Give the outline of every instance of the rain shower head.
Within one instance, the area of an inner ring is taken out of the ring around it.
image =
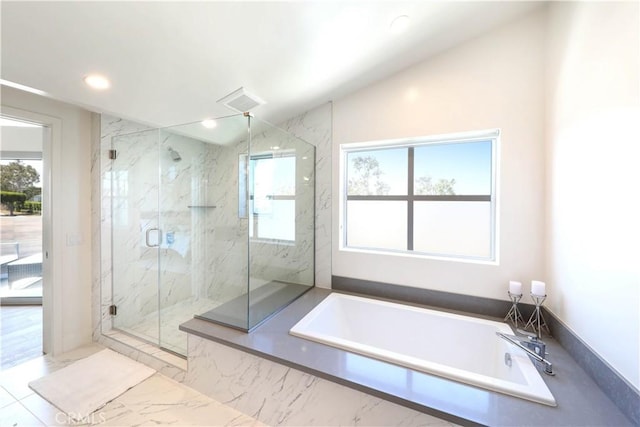
[[[168,150],[170,153],[172,159],[176,162],[180,161],[182,159],[179,153],[170,147],[169,146]]]

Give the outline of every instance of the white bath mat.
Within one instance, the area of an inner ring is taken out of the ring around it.
[[[73,420],[80,421],[126,391],[154,374],[155,370],[106,348],[93,355],[75,362],[68,366],[39,379],[29,383],[29,387],[69,416]]]

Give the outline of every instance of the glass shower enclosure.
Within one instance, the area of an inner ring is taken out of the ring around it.
[[[209,121],[148,130],[112,138],[111,167],[105,184],[111,197],[112,257],[112,327],[175,353],[186,355],[186,334],[178,330],[179,324],[196,317],[249,332],[314,285],[315,147],[283,130],[244,113]]]

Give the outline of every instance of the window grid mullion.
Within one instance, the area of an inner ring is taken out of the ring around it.
[[[413,234],[414,224],[414,147],[408,147],[408,162],[407,185],[407,193],[408,197],[407,204],[407,251],[413,251],[414,249],[413,239],[414,233]]]
[[[406,252],[414,252],[416,221],[415,212],[416,202],[489,202],[491,206],[491,242],[490,254],[492,261],[495,254],[495,234],[496,230],[495,217],[495,182],[488,194],[465,194],[461,195],[429,194],[415,194],[415,154],[416,156],[414,145],[406,145],[406,162],[407,168],[406,183],[407,195],[378,195],[350,195],[347,184],[349,180],[345,179],[344,201],[372,201],[384,202],[397,201],[406,203],[406,218],[407,222],[406,233]],[[477,141],[465,138],[465,141],[442,141],[439,145],[448,145],[460,143],[481,142],[490,142],[492,153],[489,167],[492,174],[492,180],[495,179],[495,163],[497,138],[490,141]],[[402,148],[389,146],[374,146],[347,151],[347,153],[363,153],[390,148]],[[475,256],[454,255],[420,252],[429,255],[435,255],[451,256],[455,258],[475,258]],[[345,227],[344,234],[346,247],[352,247],[346,241],[347,232]],[[400,243],[397,250],[386,249],[390,251],[402,251]],[[415,144],[415,146],[420,147],[428,144]],[[345,205],[345,223],[347,218]],[[400,160],[396,156],[396,163]],[[366,244],[363,248],[370,248]],[[347,175],[350,170],[347,166]],[[348,155],[344,157],[348,161]],[[361,246],[352,246],[358,248]]]
[[[492,195],[417,195],[413,196],[397,195],[347,195],[347,200],[355,200],[400,201],[404,201],[408,200],[415,201],[467,201],[488,202],[492,201]]]

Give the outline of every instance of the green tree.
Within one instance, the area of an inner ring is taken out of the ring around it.
[[[387,195],[391,188],[381,178],[384,173],[381,169],[378,160],[372,156],[358,156],[352,159],[352,168],[349,169],[350,175],[348,181],[348,194],[357,195]]]
[[[15,208],[22,205],[26,200],[26,194],[22,193],[7,191],[0,191],[0,203],[6,206],[10,212],[10,216],[14,216],[14,212]]]
[[[33,199],[36,196],[38,196],[42,194],[42,189],[39,187],[34,187],[32,186],[27,188],[23,191],[26,196],[28,201]]]
[[[440,179],[435,183],[432,182],[432,176],[424,176],[416,179],[414,193],[417,195],[455,195],[454,186],[456,181],[453,179],[448,180],[446,179]]]
[[[33,188],[35,183],[39,181],[39,175],[36,169],[29,165],[26,165],[19,160],[5,165],[0,165],[0,190],[14,192],[26,192],[31,188]]]

